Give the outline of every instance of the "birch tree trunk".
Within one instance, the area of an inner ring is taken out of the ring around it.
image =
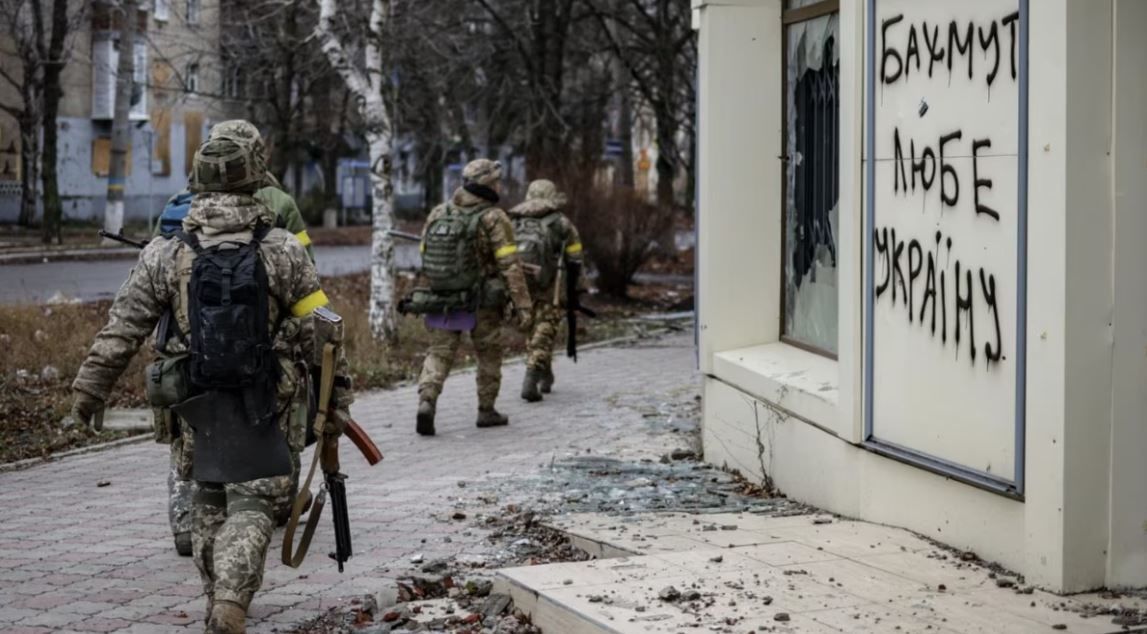
[[[397,323],[394,307],[394,246],[389,231],[393,228],[392,131],[382,92],[383,83],[382,33],[388,9],[388,0],[372,0],[367,40],[362,45],[365,63],[361,69],[350,60],[346,52],[347,48],[334,31],[334,20],[337,10],[337,0],[318,0],[320,12],[317,34],[329,62],[355,97],[366,131],[370,159],[373,209],[371,276],[371,295],[369,321],[373,335],[392,343],[397,335]]]

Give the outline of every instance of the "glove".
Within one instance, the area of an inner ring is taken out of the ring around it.
[[[86,426],[95,431],[102,431],[105,406],[104,400],[79,390],[74,390],[71,414],[74,420],[78,423]]]
[[[517,309],[517,321],[519,331],[525,334],[531,333],[533,328],[534,322],[532,310],[524,309]]]

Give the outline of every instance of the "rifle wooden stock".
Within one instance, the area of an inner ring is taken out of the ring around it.
[[[354,420],[348,420],[344,433],[354,444],[362,454],[370,466],[376,465],[383,459],[383,455],[363,429]]]

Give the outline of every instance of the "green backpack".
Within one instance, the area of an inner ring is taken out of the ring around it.
[[[427,227],[423,243],[422,270],[430,288],[416,290],[409,311],[418,314],[446,312],[454,310],[471,310],[477,307],[482,289],[483,275],[478,256],[476,242],[479,222],[485,207],[462,211],[449,204],[445,213]]]
[[[563,239],[559,232],[561,214],[555,211],[541,217],[531,216],[514,216],[512,221],[520,261],[525,264],[527,283],[533,291],[549,289],[556,279],[559,261],[562,255]]]

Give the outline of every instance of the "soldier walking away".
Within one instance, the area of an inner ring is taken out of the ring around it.
[[[497,206],[502,168],[499,162],[478,158],[463,169],[463,186],[454,193],[450,201],[435,208],[429,216],[423,231],[421,244],[423,271],[430,288],[416,290],[404,307],[407,312],[426,315],[426,323],[430,331],[430,345],[419,379],[419,397],[416,430],[419,435],[434,436],[436,404],[461,342],[463,332],[469,332],[477,360],[477,390],[479,409],[476,425],[481,428],[507,425],[509,419],[494,408],[500,390],[503,347],[501,328],[507,303],[512,303],[519,328],[527,333],[531,325],[533,309],[526,283],[519,264],[512,226],[506,213]]]
[[[266,554],[274,527],[273,500],[290,493],[292,469],[291,452],[306,441],[295,433],[305,425],[292,422],[308,413],[300,397],[305,374],[294,361],[295,348],[314,353],[312,311],[327,304],[316,270],[299,241],[285,230],[274,228],[275,214],[252,196],[264,179],[265,165],[243,138],[218,135],[201,146],[193,162],[192,189],[196,194],[180,231],[172,238],[151,240],[114,300],[107,325],[98,334],[73,383],[73,418],[99,430],[109,393],[135,353],[166,313],[174,322],[175,335],[163,342],[160,358],[147,368],[148,399],[153,407],[171,411],[188,424],[180,426],[181,446],[176,458],[180,480],[196,480],[191,512],[193,555],[207,598],[207,632],[244,632],[247,608],[262,582]],[[340,357],[335,373],[334,420],[329,433],[338,435],[345,426],[352,397],[345,358]]]
[[[190,512],[194,486],[194,481],[180,479],[178,475],[178,457],[182,449],[182,439],[178,433],[179,419],[168,409],[155,409],[154,414],[158,440],[170,443],[171,457],[168,477],[169,521],[177,552],[182,556],[191,556],[191,517]],[[293,234],[306,249],[309,257],[314,260],[312,242],[301,214],[294,200],[269,171],[265,173],[264,181],[253,197],[275,213],[274,226],[284,229]],[[221,136],[231,136],[250,143],[254,156],[268,164],[269,158],[265,144],[256,126],[245,120],[228,120],[215,125],[210,131],[209,140]],[[182,228],[182,223],[190,208],[193,195],[189,189],[174,195],[167,203],[156,226],[156,237],[169,237]],[[280,526],[285,524],[289,515],[294,492],[297,488],[301,463],[299,452],[292,446],[293,484],[291,492],[275,502],[276,523]],[[170,336],[168,329],[170,322],[161,320],[160,332],[157,332],[157,341]],[[292,430],[292,435],[306,431]]]
[[[553,348],[558,326],[563,317],[565,287],[576,288],[581,272],[583,247],[576,227],[563,212],[568,200],[550,180],[541,179],[531,182],[527,190],[526,200],[509,211],[513,225],[519,254],[533,302],[533,328],[527,339],[527,368],[520,397],[529,402],[542,401],[544,393],[550,393],[555,381],[552,366]]]

